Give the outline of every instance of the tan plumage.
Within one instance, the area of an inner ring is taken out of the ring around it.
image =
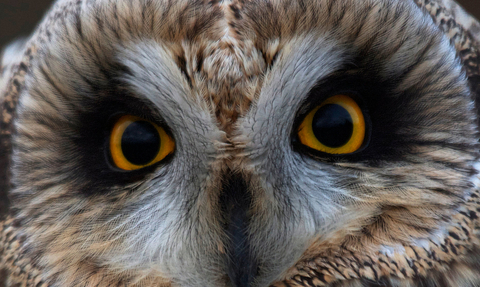
[[[480,92],[479,23],[450,0],[249,1],[59,0],[29,40],[18,43],[5,53],[0,81],[0,194],[9,194],[10,203],[0,224],[0,286],[51,286],[480,286],[478,143],[476,99]],[[370,134],[359,152],[345,156],[322,155],[299,148],[296,136],[297,123],[319,97],[333,93],[352,93],[360,96],[371,120]],[[175,153],[165,161],[139,171],[127,172],[112,168],[105,138],[117,113],[131,113],[164,125],[175,140]]]

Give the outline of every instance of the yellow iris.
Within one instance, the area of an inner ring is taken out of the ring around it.
[[[357,150],[362,146],[365,136],[365,120],[362,111],[356,102],[348,96],[344,95],[335,95],[326,100],[309,112],[299,127],[298,134],[301,143],[306,146],[319,151],[332,154],[346,154],[351,153]]]
[[[121,169],[130,171],[140,169],[154,164],[162,160],[174,151],[175,144],[172,138],[167,134],[163,128],[154,123],[138,117],[130,115],[126,115],[118,119],[113,128],[110,136],[110,140],[109,144],[111,156],[116,166]]]

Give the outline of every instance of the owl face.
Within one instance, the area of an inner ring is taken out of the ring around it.
[[[384,0],[314,1],[100,1],[59,1],[27,47],[35,54],[26,74],[16,117],[12,162],[12,207],[26,237],[25,251],[43,271],[42,280],[56,286],[74,286],[86,281],[93,286],[135,285],[142,286],[266,286],[298,275],[301,263],[353,254],[372,257],[405,255],[407,245],[427,248],[447,237],[452,218],[472,191],[477,153],[476,119],[471,93],[455,49],[430,19],[413,2]]]

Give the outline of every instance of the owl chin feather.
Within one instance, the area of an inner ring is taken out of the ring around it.
[[[480,85],[480,24],[452,0],[186,1],[58,0],[30,38],[14,43],[3,52],[0,76],[0,286],[332,286],[480,286],[480,196],[478,124]]]

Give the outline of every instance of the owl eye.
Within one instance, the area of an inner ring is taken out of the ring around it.
[[[125,115],[117,120],[112,130],[110,137],[110,144],[109,144],[111,156],[115,165],[119,168],[125,170],[137,170],[154,164],[162,160],[174,151],[175,144],[172,138],[167,134],[163,128],[150,121],[131,115]]]
[[[365,136],[365,120],[362,111],[356,102],[348,96],[344,95],[336,95],[327,99],[308,113],[298,129],[298,136],[301,143],[306,146],[319,151],[331,154],[346,154],[351,153],[357,150],[362,146]]]

